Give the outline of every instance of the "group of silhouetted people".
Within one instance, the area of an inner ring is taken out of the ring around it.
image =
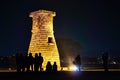
[[[16,56],[16,62],[17,72],[39,72],[43,71],[42,64],[44,60],[42,56],[41,57],[41,53],[37,54],[39,53],[35,53],[35,57],[32,56],[32,53],[27,54],[29,55],[26,54],[25,56],[21,53],[17,53]],[[51,65],[51,63],[52,62],[48,61],[46,67],[46,71],[48,72],[52,72],[50,71],[56,72],[57,70],[57,65],[55,61],[53,65]]]
[[[42,56],[41,57],[41,53],[35,53],[35,57],[32,56],[32,53],[30,53],[27,55],[28,54],[24,55],[20,53],[17,53],[16,56],[16,62],[17,72],[23,72],[27,71],[25,72],[33,71],[31,72],[35,71],[33,72],[43,71],[42,64],[44,60]],[[102,54],[103,66],[105,71],[108,71],[108,54],[109,53],[105,52]],[[55,61],[53,65],[52,66],[50,61],[49,60],[46,66],[46,71],[48,72],[52,72],[50,71],[56,72],[57,70],[57,65]],[[80,71],[81,65],[81,59],[80,55],[77,55],[74,60],[73,63],[78,67],[78,71]]]
[[[57,65],[55,61],[53,65],[51,65],[51,63],[52,62],[48,61],[46,67],[46,71],[49,72],[56,72],[57,70]]]
[[[40,68],[40,71],[42,71],[42,63],[43,63],[43,57],[41,56],[41,53],[39,53],[39,56],[38,53],[35,54],[35,57],[32,56],[32,53],[29,53],[29,55],[26,54],[25,56],[22,53],[18,53],[16,54],[16,67],[17,67],[17,72],[25,72],[26,70],[28,72],[30,71],[30,67],[31,67],[31,71],[33,71],[34,70],[35,72],[38,72]],[[35,66],[33,67],[33,66]],[[34,68],[34,69],[33,69]]]

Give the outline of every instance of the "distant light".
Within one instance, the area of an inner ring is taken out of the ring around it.
[[[113,60],[112,64],[116,64],[115,60],[114,62]]]
[[[11,70],[11,68],[8,68],[8,70]]]

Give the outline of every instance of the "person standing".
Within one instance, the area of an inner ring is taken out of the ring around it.
[[[103,66],[105,71],[108,71],[108,54],[109,53],[105,52],[102,54]]]
[[[30,71],[30,67],[33,72],[33,69],[34,59],[31,52],[30,54],[29,52],[29,56],[27,58],[27,63],[28,63],[27,67],[27,71]]]
[[[21,72],[20,65],[20,54],[18,53],[16,53],[16,64],[17,72]]]
[[[53,72],[57,72],[57,66],[56,62],[54,62],[53,66],[52,70],[53,68]]]
[[[42,55],[41,57],[41,53],[40,52],[38,58],[39,56],[39,64],[38,62],[40,70],[41,72],[42,70],[42,66],[43,60],[44,62]]]
[[[79,71],[80,71],[81,65],[81,59],[80,55],[77,55],[75,58],[75,63],[77,66]]]
[[[39,58],[37,53],[35,53],[34,64],[34,71],[37,72],[38,72],[39,66]]]

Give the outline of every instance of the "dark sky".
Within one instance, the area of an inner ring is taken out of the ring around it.
[[[0,51],[0,55],[11,55],[16,53],[17,52],[23,52],[23,53],[27,52],[30,39],[31,33],[32,22],[30,16],[29,18],[29,13],[40,9],[51,10],[56,12],[56,17],[54,17],[54,27],[55,37],[59,38],[60,37],[65,37],[71,39],[72,39],[80,44],[83,48],[83,49],[82,53],[86,55],[93,56],[100,56],[102,51],[107,51],[109,52],[111,56],[120,56],[120,9],[120,5],[118,1],[116,0],[111,1],[109,0],[27,0],[21,1],[23,0],[11,0],[13,1],[7,0],[5,0],[0,2]]]

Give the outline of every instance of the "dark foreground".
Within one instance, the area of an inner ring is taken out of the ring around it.
[[[30,72],[32,73],[28,72],[30,73],[26,72],[22,73],[12,72],[1,72],[0,75],[0,80],[120,80],[120,72],[118,71],[111,71],[107,72],[99,71],[84,71],[80,72],[64,71],[60,71],[58,72],[53,72],[55,73],[51,72],[52,73],[48,72],[50,73],[45,72],[41,72],[37,73],[33,72],[34,73]]]

